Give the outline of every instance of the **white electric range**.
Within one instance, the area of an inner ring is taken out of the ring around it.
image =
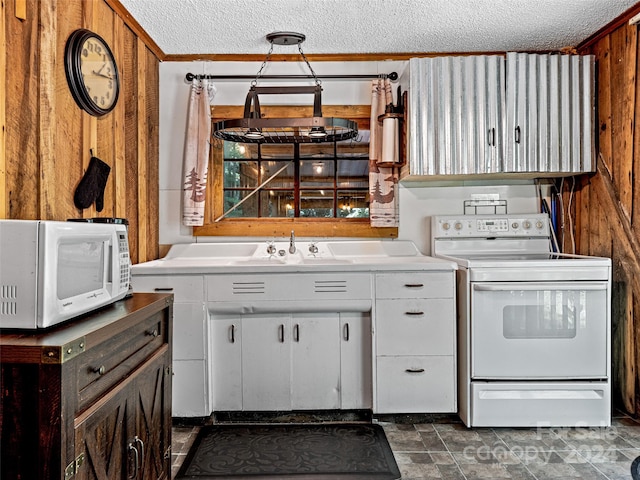
[[[611,413],[610,362],[611,260],[605,258],[553,253],[551,231],[547,214],[449,215],[432,217],[432,255],[458,263],[458,353],[459,413],[466,426],[609,426]]]

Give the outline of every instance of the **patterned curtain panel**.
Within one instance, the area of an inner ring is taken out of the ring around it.
[[[378,162],[391,162],[396,163],[398,159],[398,120],[392,118],[384,120],[381,126],[378,121],[378,116],[384,114],[388,107],[393,105],[391,86],[389,79],[377,79],[372,81],[372,94],[370,128],[369,163],[370,215],[370,223],[372,227],[395,227],[399,226],[398,203],[398,172],[392,167],[379,167]]]
[[[184,226],[202,226],[204,222],[205,194],[207,179],[209,155],[211,136],[211,127],[210,106],[217,90],[213,84],[206,81],[193,79],[189,99],[185,145],[183,165],[183,194],[182,217]]]

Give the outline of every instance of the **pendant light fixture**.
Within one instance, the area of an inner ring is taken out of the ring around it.
[[[305,35],[294,32],[272,32],[265,37],[272,44],[264,61],[251,84],[245,103],[243,118],[220,121],[215,123],[213,129],[213,136],[220,139],[240,143],[266,143],[277,144],[334,142],[353,138],[358,134],[357,123],[351,120],[322,116],[321,83],[303,52],[301,44],[306,39]],[[279,86],[261,87],[257,85],[264,69],[270,59],[274,45],[295,45],[297,43],[299,52],[315,81],[315,86]],[[262,118],[260,108],[259,95],[301,95],[312,94],[314,99],[313,104],[313,116],[305,118]]]

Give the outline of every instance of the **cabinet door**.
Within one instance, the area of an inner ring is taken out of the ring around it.
[[[166,348],[152,357],[139,372],[135,384],[136,422],[133,440],[134,445],[138,450],[138,478],[151,478],[156,479],[169,478],[171,454],[170,448],[171,442],[171,358],[169,350]]]
[[[210,323],[210,348],[209,361],[210,395],[213,411],[234,410],[242,410],[242,333],[240,316],[231,316],[227,317],[215,316]]]
[[[506,160],[505,172],[565,172],[570,173],[589,172],[595,170],[593,125],[595,120],[594,71],[594,56],[508,53],[506,62],[507,80],[506,97],[507,101]]]
[[[339,316],[336,312],[325,314],[297,314],[292,318],[291,331],[291,350],[292,354],[291,369],[291,408],[296,409],[340,409],[340,345]]]
[[[443,175],[488,173],[500,171],[503,165],[504,103],[504,59],[500,56],[459,56],[410,59],[410,122],[410,170],[412,175]]]
[[[126,479],[132,477],[136,470],[136,456],[134,450],[128,448],[129,441],[133,442],[133,425],[129,418],[133,417],[135,408],[132,394],[131,381],[111,391],[103,400],[95,404],[76,419],[78,426],[74,429],[76,458],[84,454],[84,459],[78,467],[74,479],[79,480],[109,480]]]
[[[290,315],[275,314],[274,315],[246,316],[242,317],[242,365],[243,409],[251,411],[276,410],[280,409],[291,410],[290,380],[291,360],[291,320]]]
[[[340,350],[341,368],[340,373],[341,395],[341,409],[372,409],[372,355],[371,332],[371,318],[369,313],[353,313],[340,313]]]

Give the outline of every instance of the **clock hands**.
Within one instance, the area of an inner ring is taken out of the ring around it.
[[[105,68],[106,64],[107,63],[103,63],[102,67],[97,71],[93,70],[92,71],[93,74],[99,76],[110,79],[113,79],[113,77],[109,75],[100,72]]]

